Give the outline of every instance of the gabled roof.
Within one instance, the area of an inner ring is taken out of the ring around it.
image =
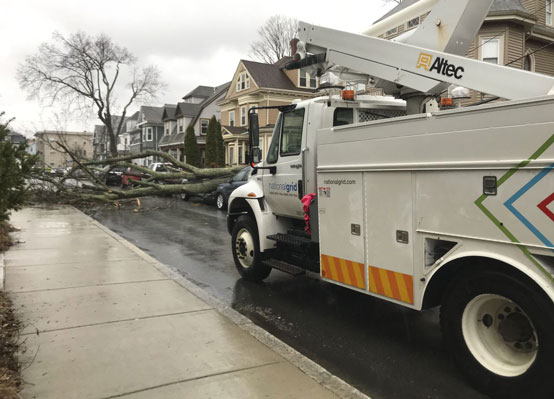
[[[513,11],[518,11],[526,13],[530,12],[525,8],[520,0],[494,0],[493,4],[491,5],[490,12]],[[410,6],[418,2],[420,0],[404,0],[399,4],[373,23],[379,22],[389,17]]]
[[[374,22],[375,23],[379,22],[389,17],[406,8],[418,2],[420,0],[404,0],[399,4]]]
[[[185,95],[182,99],[186,99],[191,97],[202,98],[206,98],[204,99],[211,97],[214,93],[215,88],[210,86],[205,86],[199,85],[201,86],[198,86],[190,92]]]
[[[177,105],[175,104],[167,104],[163,106],[162,121],[168,121],[175,120],[176,118],[175,113],[176,115]]]
[[[141,107],[140,111],[142,115],[141,122],[158,123],[162,123],[162,119],[163,107],[145,106],[141,106]]]
[[[299,91],[306,91],[311,92],[311,89],[300,88],[295,86],[282,70],[279,63],[273,64],[269,64],[245,60],[240,60],[248,71],[251,77],[255,82],[259,88],[266,88]]]
[[[232,82],[228,82],[214,88],[216,89],[215,93],[210,97],[200,104],[201,108],[198,113],[191,122],[191,125],[194,125],[200,116],[203,110],[214,101],[218,98],[226,93],[231,83]]]
[[[201,107],[201,104],[187,103],[181,102],[177,104],[177,107],[175,115],[176,118],[185,116],[193,118],[197,116],[197,115],[200,111]]]
[[[139,115],[139,111],[136,111],[135,113],[125,119],[129,120],[138,120]]]
[[[235,126],[224,126],[222,127],[230,133],[234,135],[242,134],[248,131],[245,127]]]
[[[490,12],[501,11],[520,11],[526,13],[530,12],[525,8],[520,0],[495,0],[490,8]]]

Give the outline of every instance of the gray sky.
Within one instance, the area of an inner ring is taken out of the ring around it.
[[[63,129],[91,130],[97,121],[80,117],[64,115],[26,99],[26,94],[20,89],[15,77],[17,65],[28,55],[35,53],[42,42],[50,41],[54,30],[66,35],[81,30],[92,35],[104,33],[110,36],[114,42],[129,49],[139,60],[139,65],[155,64],[160,69],[167,88],[153,104],[176,103],[186,93],[199,85],[216,86],[231,79],[240,59],[249,59],[249,45],[256,37],[256,29],[270,16],[280,14],[318,25],[353,32],[362,32],[391,7],[380,0],[351,0],[339,7],[335,1],[323,7],[320,2],[291,0],[269,1],[240,0],[235,2],[216,0],[187,1],[159,0],[144,1],[112,0],[0,0],[0,7],[3,17],[0,26],[0,111],[5,111],[7,117],[16,117],[11,128],[28,135],[43,129]]]

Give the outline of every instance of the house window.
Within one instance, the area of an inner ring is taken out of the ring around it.
[[[202,135],[206,135],[208,131],[209,120],[207,119],[201,119],[201,126],[200,130]]]
[[[535,71],[535,62],[534,58],[532,54],[527,54],[524,59],[523,68],[524,70],[529,71]]]
[[[500,39],[481,38],[481,60],[485,62],[496,64],[500,63]]]
[[[178,122],[179,128],[179,132],[183,132],[183,119],[179,119]]]
[[[165,130],[165,135],[169,135],[169,129],[168,126]]]
[[[246,121],[246,106],[242,106],[244,107],[241,107],[241,126],[245,126],[247,124]]]
[[[235,113],[234,111],[230,111],[229,114],[229,126],[235,126]]]
[[[153,134],[152,129],[151,127],[147,127],[146,132],[146,141],[152,141],[153,139]]]
[[[238,163],[239,165],[243,163],[242,160],[243,154],[242,156],[243,150],[243,146],[239,146],[238,149]]]
[[[398,30],[398,29],[399,28],[395,27],[391,29],[386,32],[384,36],[386,37],[391,36],[397,34]]]
[[[250,79],[247,73],[246,72],[242,72],[239,76],[237,82],[236,91],[239,92],[250,88]]]
[[[420,22],[420,17],[417,17],[412,19],[407,22],[407,28],[409,29],[413,27],[418,26]]]
[[[547,25],[551,25],[553,24],[552,13],[553,6],[552,3],[553,0],[547,0],[546,3],[546,23]]]
[[[316,88],[316,83],[317,85],[315,73],[313,77],[309,74],[302,70],[300,72],[300,82],[299,86],[304,87]]]

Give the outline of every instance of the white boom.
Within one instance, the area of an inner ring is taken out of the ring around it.
[[[323,72],[337,66],[368,75],[376,79],[380,79],[424,93],[439,94],[444,86],[440,83],[447,83],[462,86],[507,99],[522,99],[554,94],[554,81],[553,77],[488,63],[433,49],[335,30],[300,22],[299,27],[299,38],[304,43],[307,53],[320,54],[317,67]],[[450,51],[456,51],[455,34],[451,34],[449,41],[435,44]],[[482,0],[464,0],[473,6]],[[444,0],[437,5],[443,6],[452,2]],[[416,38],[424,33],[416,33],[412,37]]]

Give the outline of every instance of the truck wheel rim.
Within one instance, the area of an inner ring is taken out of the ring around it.
[[[483,294],[474,298],[466,305],[462,317],[462,331],[465,342],[472,355],[486,369],[498,375],[506,377],[516,377],[525,373],[536,359],[539,344],[536,331],[530,319],[518,305],[506,297],[494,294]]]
[[[254,243],[253,238],[249,231],[243,228],[238,232],[237,237],[235,244],[235,249],[237,257],[242,267],[249,268],[253,264],[254,256]]]
[[[223,208],[223,197],[221,194],[217,196],[217,206],[219,209]]]

